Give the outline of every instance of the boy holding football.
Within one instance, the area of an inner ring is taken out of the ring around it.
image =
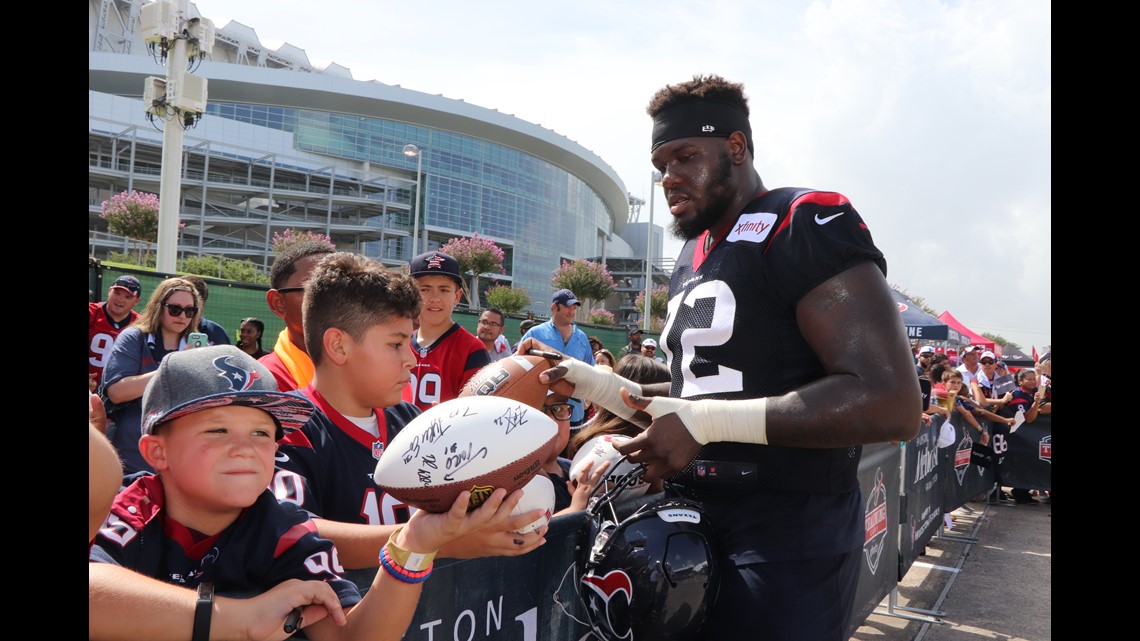
[[[272,487],[279,501],[294,503],[313,516],[320,534],[336,543],[342,565],[349,569],[377,568],[377,552],[400,523],[408,521],[411,508],[377,488],[372,479],[377,460],[400,429],[421,412],[413,404],[400,400],[416,361],[410,342],[414,320],[421,312],[421,294],[414,279],[357,254],[338,252],[320,259],[306,282],[302,306],[306,350],[315,366],[311,383],[294,392],[312,402],[318,409],[303,427],[281,439]],[[465,558],[523,554],[544,543],[545,528],[521,536],[510,532],[538,519],[537,510],[510,518],[496,528],[483,529],[448,543],[440,552],[441,556]]]
[[[442,545],[470,531],[504,522],[522,494],[498,490],[477,510],[467,515],[468,493],[461,493],[447,513],[418,512],[375,551],[382,565],[363,598],[355,584],[345,579],[334,543],[320,536],[306,513],[292,504],[278,502],[268,489],[278,440],[308,419],[314,408],[304,397],[279,392],[271,372],[234,346],[212,346],[171,353],[163,360],[143,395],[140,452],[157,474],[142,474],[114,499],[110,513],[91,546],[89,558],[89,638],[205,641],[210,638],[284,639],[303,626],[308,639],[400,639],[409,625],[436,552]]]

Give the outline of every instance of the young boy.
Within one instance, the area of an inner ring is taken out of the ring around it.
[[[462,294],[462,282],[457,259],[447,254],[433,251],[416,256],[410,263],[410,274],[414,279],[422,299],[422,308],[419,315],[419,326],[412,337],[412,347],[415,351],[417,360],[410,387],[411,401],[422,410],[429,409],[433,404],[456,398],[462,387],[479,369],[490,363],[490,357],[481,341],[453,320],[452,313]]]
[[[414,319],[420,312],[421,296],[411,277],[388,269],[377,261],[343,251],[326,256],[314,266],[305,287],[303,305],[306,350],[315,367],[311,384],[294,392],[311,401],[318,409],[303,427],[280,441],[272,489],[279,500],[296,504],[314,517],[320,535],[334,541],[342,563],[348,569],[377,568],[376,552],[400,523],[407,521],[412,509],[379,490],[371,479],[378,459],[391,439],[420,412],[413,404],[401,401],[401,392],[407,385],[416,361],[410,345]],[[440,554],[452,557],[465,557],[523,554],[543,543],[545,529],[518,536],[510,532],[536,520],[537,514],[528,520],[520,516],[497,531],[481,531],[447,546]]]
[[[468,494],[463,492],[447,514],[419,512],[378,551],[384,563],[363,599],[354,583],[343,578],[335,545],[317,535],[315,525],[300,508],[278,502],[266,487],[271,479],[277,439],[307,420],[314,408],[305,398],[277,391],[273,374],[235,346],[211,346],[171,353],[164,359],[144,392],[141,452],[158,475],[144,474],[118,495],[91,548],[89,568],[89,638],[130,638],[150,641],[221,638],[282,639],[302,625],[309,639],[400,639],[410,621],[437,548],[470,530],[504,521],[522,494],[497,491],[488,502],[467,516]],[[214,597],[214,591],[248,598]]]

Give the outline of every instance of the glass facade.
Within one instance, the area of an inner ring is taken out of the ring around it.
[[[225,118],[291,134],[298,150],[404,169],[415,174],[418,158],[404,155],[403,146],[411,142],[421,149],[422,161],[421,228],[429,228],[429,248],[444,244],[451,236],[479,234],[496,240],[507,251],[507,276],[514,286],[528,290],[535,311],[546,311],[551,289],[550,279],[561,258],[597,255],[600,236],[608,237],[613,231],[612,216],[627,212],[610,212],[598,194],[586,183],[563,169],[538,157],[489,140],[397,121],[346,114],[281,107],[210,102],[207,107],[207,117]],[[363,242],[363,253],[375,258],[406,260],[411,256],[392,254],[406,250],[400,243]],[[257,140],[230,141],[257,149]]]

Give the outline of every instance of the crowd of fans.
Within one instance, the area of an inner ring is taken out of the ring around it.
[[[982,433],[988,443],[993,436],[1000,443],[1023,423],[1032,423],[1039,415],[1051,413],[1051,350],[1031,367],[1014,370],[981,345],[967,345],[958,350],[962,362],[955,362],[954,357],[929,346],[919,347],[915,355],[917,375],[930,383],[932,394],[923,415],[924,421],[929,421],[934,414],[949,418],[956,413],[967,423]],[[1008,492],[1003,488],[999,465],[995,468],[996,486],[987,499],[1001,504],[1036,505],[1040,502],[1051,503],[1051,491],[1039,491],[1028,488],[1013,488]]]
[[[369,475],[385,442],[424,408],[452,399],[477,370],[516,351],[503,334],[508,317],[496,308],[483,310],[474,335],[451,318],[463,284],[454,259],[435,251],[414,258],[412,274],[396,273],[369,259],[312,245],[280,254],[275,264],[266,306],[287,325],[268,350],[263,344],[264,323],[255,316],[243,317],[233,346],[225,329],[203,317],[208,290],[200,277],[174,277],[161,281],[138,312],[142,286],[130,275],[114,280],[103,303],[91,303],[89,367],[91,461],[91,628],[94,636],[130,613],[140,630],[161,637],[170,612],[193,612],[197,639],[203,586],[258,595],[220,613],[214,629],[260,631],[295,608],[312,638],[354,638],[372,626],[385,631],[378,638],[398,638],[414,611],[420,585],[431,572],[431,557],[516,556],[540,546],[546,527],[520,535],[517,530],[537,514],[510,515],[520,495],[500,492],[470,514],[460,504],[445,514],[410,513],[377,503]],[[990,351],[967,344],[959,362],[927,346],[915,351],[916,375],[931,382],[930,402],[922,418],[957,415],[983,433],[983,445],[1051,411],[1051,354],[1032,367],[1013,372]],[[552,295],[550,321],[522,320],[519,334],[639,384],[668,383],[669,367],[640,327],[629,328],[627,343],[614,352],[574,323],[580,303],[570,289]],[[642,427],[599,406],[551,391],[541,409],[559,425],[559,442],[542,468],[555,485],[557,514],[583,509],[605,466],[570,477],[570,459],[589,439],[602,434],[637,436]],[[212,567],[209,549],[224,544],[258,571],[242,573]],[[377,568],[374,585],[362,591],[341,576],[343,569]],[[242,545],[253,534],[281,539],[272,559]],[[340,558],[316,577],[305,562],[334,548]],[[220,466],[233,466],[234,457],[249,461],[239,479],[211,480]],[[1037,498],[1029,489],[1016,488],[993,499],[1036,506]],[[194,331],[208,334],[210,349],[196,351],[186,339]],[[242,377],[244,386],[234,388],[227,377]]]

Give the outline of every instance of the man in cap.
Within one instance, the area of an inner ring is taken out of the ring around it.
[[[915,366],[916,370],[916,374],[920,377],[925,376],[927,370],[931,364],[931,360],[935,353],[935,347],[928,345],[922,347],[919,351],[917,357],[917,361]]]
[[[551,319],[532,328],[523,335],[522,340],[533,338],[563,354],[593,366],[595,362],[587,334],[577,328],[574,321],[577,311],[581,304],[572,291],[568,289],[562,289],[553,293],[551,301]],[[586,419],[583,401],[578,398],[570,398],[569,402],[572,408],[570,423],[571,431],[580,426]]]
[[[642,343],[642,355],[662,363],[664,363],[664,359],[657,355],[657,343],[654,339],[650,338],[644,340]]]
[[[629,329],[628,333],[629,343],[619,351],[617,356],[619,360],[626,355],[632,353],[637,354],[642,352],[642,340],[643,330],[635,326]]]
[[[415,279],[422,301],[418,327],[412,335],[411,345],[417,359],[410,383],[410,400],[423,411],[438,403],[456,398],[465,383],[480,369],[492,361],[482,341],[453,320],[452,313],[462,294],[462,282],[458,261],[453,257],[440,251],[430,251],[413,258],[410,263],[410,275]]]
[[[956,369],[963,373],[963,389],[969,390],[977,383],[977,375],[980,370],[979,364],[980,356],[984,348],[979,345],[965,345],[961,351],[961,363]]]
[[[108,296],[105,302],[89,302],[89,390],[94,393],[99,384],[106,361],[114,342],[120,331],[131,324],[139,315],[134,309],[140,300],[141,292],[140,282],[134,277],[129,275],[122,275],[117,278],[108,289]]]
[[[521,337],[525,335],[530,329],[539,324],[538,320],[530,318],[522,320],[519,324],[520,341],[516,342],[511,345],[510,352],[513,353],[517,351],[518,346],[521,341]]]

